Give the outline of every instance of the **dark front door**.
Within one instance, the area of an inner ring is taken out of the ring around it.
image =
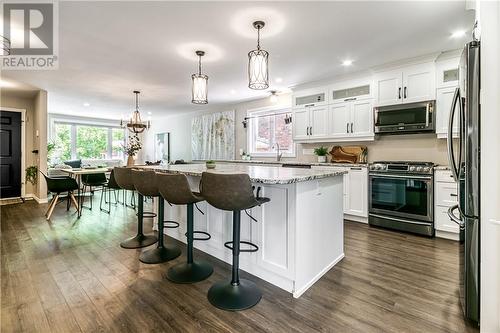
[[[21,197],[21,112],[16,112],[0,111],[0,198]]]

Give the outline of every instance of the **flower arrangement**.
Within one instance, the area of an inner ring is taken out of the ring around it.
[[[136,132],[133,136],[129,137],[128,143],[127,144],[122,146],[123,148],[124,153],[128,156],[134,156],[136,155],[138,151],[142,149],[142,143],[141,143],[137,133]]]

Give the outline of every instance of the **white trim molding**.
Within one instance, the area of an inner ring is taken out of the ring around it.
[[[27,197],[26,196],[25,172],[26,166],[26,153],[27,155],[26,146],[26,109],[13,108],[0,106],[1,111],[16,112],[21,112],[21,198]]]

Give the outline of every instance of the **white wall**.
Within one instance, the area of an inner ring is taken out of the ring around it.
[[[480,330],[487,333],[500,332],[500,197],[500,156],[499,152],[500,136],[500,99],[499,95],[500,79],[500,33],[500,2],[480,1],[479,14],[481,33],[481,164],[481,209],[480,230],[481,236],[480,251],[481,255],[480,288],[481,299],[480,304]]]
[[[183,159],[187,161],[191,161],[191,120],[196,113],[188,113],[165,117],[154,118],[151,123],[151,127],[144,137],[144,147],[138,157],[138,161],[154,160],[154,136],[156,133],[169,132],[171,141],[170,146],[170,155],[172,161]]]

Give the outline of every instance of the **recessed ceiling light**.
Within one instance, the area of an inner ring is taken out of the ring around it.
[[[451,38],[460,38],[465,37],[466,33],[466,31],[464,30],[458,30],[456,31],[451,34]]]
[[[147,112],[148,115],[152,115],[152,112]]]
[[[284,82],[282,81],[284,80],[280,77],[276,77],[278,78],[275,78],[275,82],[278,83]]]
[[[345,59],[342,63],[343,66],[351,66],[353,62],[352,60],[348,59],[346,61]]]
[[[90,105],[90,103],[86,102],[84,103],[83,104],[84,107],[89,107]]]
[[[234,95],[235,93],[236,95],[236,90],[232,89],[230,90],[230,94]]]

